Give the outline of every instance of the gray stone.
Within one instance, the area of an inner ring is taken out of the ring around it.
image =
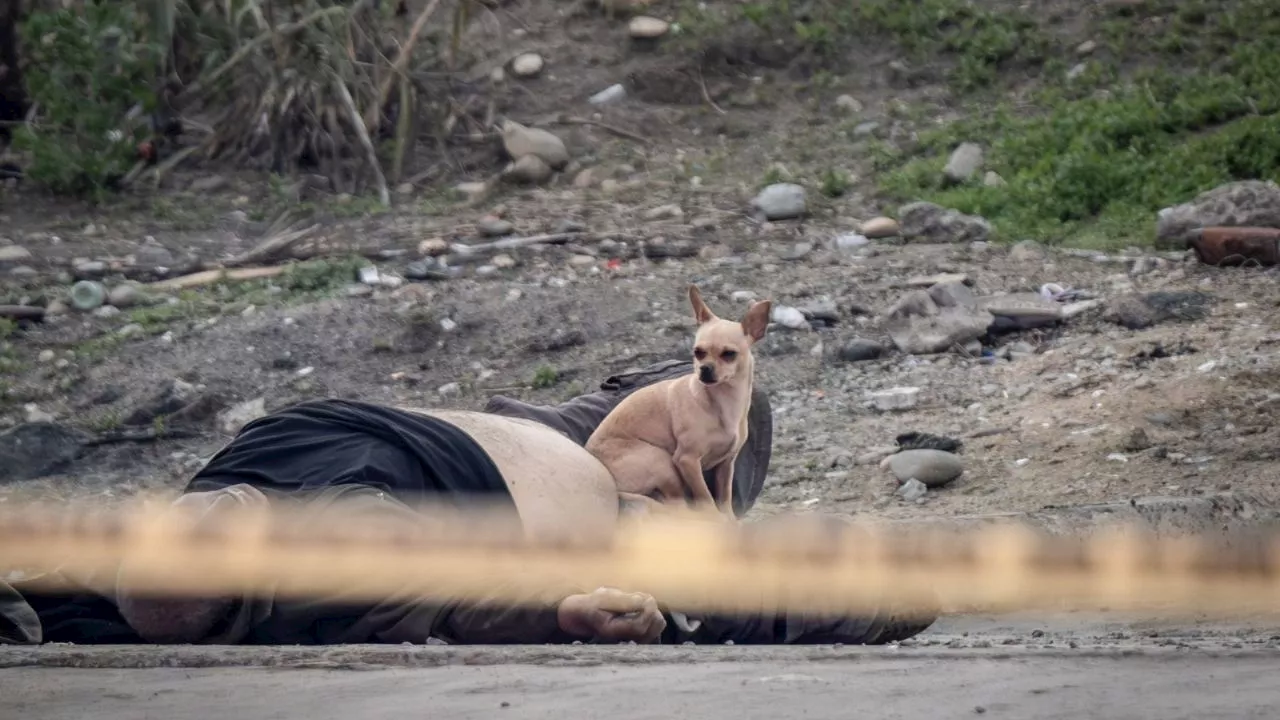
[[[36,422],[22,424],[0,433],[0,483],[17,482],[40,478],[63,470],[78,458],[88,438],[86,433],[54,422]]]
[[[967,215],[929,202],[915,202],[901,207],[898,213],[902,236],[908,239],[934,243],[965,243],[989,240],[991,232],[991,225],[981,217]]]
[[[805,191],[802,186],[792,183],[776,183],[763,189],[752,201],[752,208],[769,220],[776,220],[798,218],[806,213],[806,205]]]
[[[405,276],[412,280],[445,280],[457,276],[461,270],[457,268],[444,266],[435,258],[412,261],[406,265],[404,271]]]
[[[143,290],[139,285],[131,283],[125,283],[112,288],[107,295],[107,303],[121,309],[133,307],[147,303],[149,299]]]
[[[539,158],[553,170],[562,168],[569,163],[570,157],[564,142],[559,137],[548,131],[537,128],[530,128],[509,120],[502,123],[502,137],[504,146],[508,154],[516,161],[531,155]]]
[[[137,248],[134,253],[134,260],[137,265],[148,268],[172,268],[178,263],[172,251],[156,243],[144,243]]]
[[[477,229],[480,235],[487,237],[499,237],[510,235],[514,230],[514,224],[508,221],[494,216],[486,215],[477,224]]]
[[[517,183],[538,184],[550,178],[553,173],[552,167],[539,156],[530,154],[519,158],[504,171],[504,177]]]
[[[1196,291],[1159,291],[1143,294],[1127,294],[1109,301],[1105,318],[1130,330],[1145,329],[1164,322],[1176,320],[1187,321],[1200,320],[1207,316],[1214,299],[1211,295]]]
[[[979,308],[962,306],[943,308],[934,316],[901,316],[886,323],[886,330],[898,349],[909,354],[931,354],[945,352],[956,346],[962,346],[985,335],[996,318],[988,312]]]
[[[943,171],[946,180],[953,183],[961,183],[969,181],[982,167],[984,160],[984,154],[981,146],[970,142],[965,142],[958,146],[952,153]]]
[[[983,186],[991,188],[1007,186],[1007,183],[1002,176],[994,171],[987,171],[983,177]]]
[[[803,242],[799,242],[783,250],[779,254],[779,259],[786,261],[795,261],[803,259],[811,253],[814,248],[811,243]]]
[[[884,347],[875,341],[861,338],[854,338],[846,343],[839,349],[837,356],[842,360],[848,362],[859,362],[878,359],[884,355],[886,351]]]
[[[84,260],[75,263],[73,266],[73,273],[76,278],[86,279],[97,278],[101,277],[106,274],[108,267],[106,263],[102,261]]]
[[[246,424],[266,415],[265,399],[260,397],[236,404],[219,414],[218,419],[219,428],[227,435],[236,435]]]
[[[11,264],[19,264],[28,261],[32,258],[31,252],[22,246],[14,245],[8,245],[6,246],[0,246],[0,267],[4,267]]]
[[[1036,293],[1027,292],[981,298],[980,305],[995,317],[995,329],[1001,331],[1024,330],[1051,325],[1063,319],[1063,310],[1061,305]]]
[[[898,299],[885,313],[885,317],[888,321],[912,317],[930,317],[938,314],[939,308],[928,291],[924,290],[912,290],[901,295]]]
[[[539,54],[530,52],[519,55],[511,61],[511,67],[512,71],[517,77],[526,78],[536,77],[542,70],[544,66],[544,60]]]
[[[1047,252],[1043,245],[1033,240],[1023,240],[1013,245],[1009,251],[1009,256],[1010,260],[1029,263],[1042,262],[1047,258]]]
[[[918,480],[931,489],[946,486],[964,473],[963,463],[959,457],[951,453],[933,449],[910,449],[889,456],[883,463],[887,468],[900,482],[905,483],[912,479]]]
[[[905,502],[916,502],[923,499],[927,495],[928,489],[927,485],[916,479],[909,479],[899,487],[895,494],[902,498]]]
[[[835,106],[844,113],[850,115],[854,115],[863,112],[863,104],[851,95],[843,94],[836,98],[835,102]]]
[[[967,285],[960,281],[950,281],[932,286],[928,291],[930,297],[939,308],[968,306],[976,305],[976,298],[973,292]]]
[[[1187,248],[1197,228],[1212,226],[1249,226],[1280,227],[1280,186],[1271,181],[1248,180],[1227,184],[1201,194],[1187,203],[1163,209],[1158,214],[1156,226],[1156,246],[1162,249],[1181,250]]]

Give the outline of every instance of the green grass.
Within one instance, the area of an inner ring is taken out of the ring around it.
[[[535,389],[543,389],[553,387],[559,380],[559,373],[557,369],[548,365],[542,365],[536,369],[530,385]]]
[[[1046,88],[1037,99],[1038,113],[1006,106],[984,111],[921,138],[924,157],[910,160],[881,149],[872,157],[883,174],[880,188],[888,198],[903,202],[922,199],[987,217],[1003,240],[1031,239],[1090,246],[1111,246],[1149,242],[1153,237],[1155,212],[1225,182],[1247,179],[1280,179],[1280,4],[1269,0],[1239,0],[1202,16],[1205,23],[1175,48],[1199,58],[1221,52],[1212,63],[1200,63],[1198,69],[1139,69],[1124,83],[1111,83],[1119,71],[1096,72],[1071,84]],[[949,151],[964,139],[981,142],[988,148],[986,167],[1000,173],[1008,185],[989,189],[978,183],[946,188],[940,178]],[[1142,39],[1140,48],[1171,46],[1169,37]],[[1161,64],[1154,57],[1143,57],[1151,67]]]

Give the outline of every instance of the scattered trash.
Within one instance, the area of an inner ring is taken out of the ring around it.
[[[916,387],[896,387],[890,389],[868,393],[868,399],[873,407],[882,411],[892,411],[912,409],[917,405],[920,388]]]
[[[623,99],[626,95],[625,87],[621,84],[615,84],[587,98],[589,103],[593,105],[605,105]]]

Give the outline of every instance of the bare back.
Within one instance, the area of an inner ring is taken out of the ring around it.
[[[483,448],[499,469],[510,491],[527,533],[536,538],[569,538],[588,541],[609,536],[614,530],[618,516],[617,488],[608,470],[590,453],[553,429],[532,421],[473,411],[402,409],[446,421],[467,433]]]

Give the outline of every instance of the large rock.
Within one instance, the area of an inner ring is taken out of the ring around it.
[[[1211,226],[1247,226],[1280,227],[1280,186],[1273,182],[1250,180],[1227,184],[1201,194],[1188,203],[1167,208],[1160,211],[1157,218],[1157,246],[1163,249],[1183,250],[1187,247],[1196,229]]]
[[[806,213],[806,202],[805,191],[802,186],[791,183],[776,183],[766,187],[752,200],[752,208],[769,220],[776,220],[798,218]]]
[[[1215,299],[1212,295],[1197,291],[1157,291],[1144,294],[1130,294],[1121,296],[1109,302],[1106,319],[1132,330],[1140,330],[1168,321],[1190,321],[1201,320],[1207,316]]]
[[[982,168],[984,161],[984,154],[982,148],[975,143],[965,142],[958,146],[951,155],[943,171],[945,179],[951,183],[963,183],[969,181]]]
[[[16,245],[0,245],[0,267],[5,267],[12,264],[20,264],[28,261],[32,259],[32,253],[24,247]]]
[[[15,482],[35,479],[61,471],[73,462],[80,454],[88,436],[78,430],[53,422],[32,422],[19,425],[0,434],[0,483]]]
[[[959,457],[951,453],[933,449],[910,449],[894,454],[882,461],[882,465],[891,472],[900,483],[905,483],[912,479],[918,480],[930,488],[938,488],[946,485],[958,478],[964,471],[963,463]]]
[[[933,243],[965,243],[989,240],[992,226],[983,218],[969,215],[928,202],[915,202],[902,207],[898,214],[902,236],[910,240]]]
[[[908,354],[929,354],[945,352],[958,345],[963,345],[985,335],[995,318],[986,310],[968,305],[960,305],[940,308],[927,291],[916,290],[904,294],[885,315],[883,326],[898,349]]]
[[[536,156],[546,163],[552,170],[559,170],[569,163],[570,157],[564,142],[559,137],[548,131],[537,128],[530,128],[507,119],[502,125],[502,138],[505,149],[512,158],[517,161],[524,157],[531,155]]]

